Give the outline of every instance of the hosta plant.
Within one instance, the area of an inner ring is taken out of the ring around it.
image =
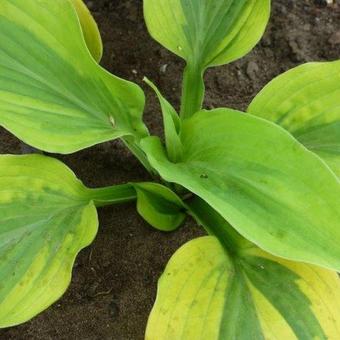
[[[99,65],[102,53],[102,45],[97,26],[82,0],[0,0],[0,124],[26,143],[45,152],[67,154],[119,137],[149,172],[155,182],[129,183],[101,188],[87,188],[76,177],[74,173],[58,160],[41,154],[0,156],[0,327],[14,326],[29,320],[48,307],[62,295],[70,282],[73,263],[78,252],[93,241],[98,230],[97,207],[134,201],[140,215],[153,227],[168,232],[177,229],[189,214],[209,235],[191,241],[180,248],[170,260],[159,282],[157,298],[146,327],[146,338],[152,340],[175,339],[340,339],[340,287],[336,272],[340,268],[340,61],[304,64],[274,79],[253,100],[246,113],[226,108],[207,110],[202,108],[204,96],[204,73],[208,68],[229,63],[243,56],[253,48],[263,34],[270,12],[270,0],[144,0],[144,11],[147,27],[153,38],[185,61],[181,107],[179,114],[150,80],[145,79],[158,96],[164,123],[164,139],[151,135],[143,122],[144,94],[139,86],[110,74]]]

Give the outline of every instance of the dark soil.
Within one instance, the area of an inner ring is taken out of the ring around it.
[[[71,286],[62,299],[32,321],[18,327],[0,331],[0,339],[84,339],[143,340],[146,321],[155,297],[157,280],[170,256],[182,244],[200,234],[200,230],[190,221],[178,231],[170,234],[161,233],[148,226],[136,213],[134,204],[100,209],[99,214],[101,227],[95,242],[80,254],[77,260]],[[206,107],[228,106],[239,109],[245,109],[254,95],[272,78],[286,70],[307,61],[334,60],[340,57],[340,4],[328,5],[322,0],[273,0],[272,17],[266,33],[260,44],[246,57],[228,66],[209,70],[206,77],[207,85]],[[87,2],[99,24],[105,46],[105,53],[102,64],[114,74],[134,81],[142,85],[147,95],[146,122],[154,133],[161,134],[161,118],[156,98],[141,81],[144,75],[155,81],[166,97],[178,106],[180,93],[181,74],[183,63],[152,40],[146,31],[142,13],[142,0],[96,0]],[[67,156],[57,156],[73,169],[78,176],[89,186],[101,186],[148,179],[148,175],[134,158],[117,142],[110,142]],[[0,153],[21,153],[23,149],[19,141],[5,130],[0,130]]]

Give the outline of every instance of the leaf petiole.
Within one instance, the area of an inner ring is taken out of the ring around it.
[[[96,207],[102,207],[110,205],[119,204],[135,201],[137,198],[136,192],[134,188],[131,184],[124,184],[120,185],[116,185],[107,187],[91,189],[87,189],[87,198],[93,201]]]
[[[136,142],[131,142],[128,137],[124,137],[126,138],[122,138],[122,140],[124,144],[130,151],[140,162],[144,167],[151,175],[155,175],[156,173],[154,169],[151,166],[146,156],[146,155],[140,147]]]
[[[180,115],[182,119],[188,118],[198,111],[202,108],[204,98],[205,88],[203,77],[203,70],[201,66],[188,63],[184,70],[183,80],[182,87],[182,99],[181,106]]]
[[[205,229],[208,234],[217,237],[219,241],[224,247],[228,251],[229,255],[237,254],[243,249],[253,245],[249,241],[242,237],[227,221],[203,200],[196,196],[188,201],[186,205],[188,208],[188,212],[196,221],[200,225]]]

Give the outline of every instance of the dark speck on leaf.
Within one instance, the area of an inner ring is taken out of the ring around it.
[[[208,175],[206,174],[202,174],[201,173],[200,178],[205,179],[209,178],[208,177]]]

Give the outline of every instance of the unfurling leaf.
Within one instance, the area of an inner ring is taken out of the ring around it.
[[[182,122],[181,137],[183,148],[183,157],[180,163],[169,162],[159,139],[155,137],[149,137],[141,141],[150,163],[166,181],[179,184],[203,199],[223,216],[240,234],[272,254],[295,260],[321,265],[336,270],[340,270],[340,182],[319,157],[310,152],[287,132],[275,124],[253,116],[229,109],[219,109],[211,111],[201,111]]]
[[[0,157],[0,185],[1,189],[0,202],[0,328],[12,326],[27,321],[48,307],[63,294],[70,282],[73,263],[78,252],[93,241],[97,231],[98,223],[96,208],[88,196],[88,191],[69,169],[57,160],[39,155],[18,156],[6,155]]]
[[[82,29],[85,41],[90,52],[93,58],[98,62],[101,60],[103,52],[103,47],[100,33],[97,25],[95,21],[90,12],[83,1],[84,0],[70,0],[74,5],[78,15]]]
[[[0,124],[28,144],[45,151],[61,153],[70,153],[98,143],[124,136],[132,136],[137,139],[148,135],[141,118],[144,104],[144,95],[138,86],[109,74],[96,63],[86,46],[77,13],[69,0],[52,1],[48,0],[1,0],[0,8]]]
[[[272,121],[280,125],[292,133],[301,143],[324,159],[336,174],[340,178],[340,107],[339,103],[340,93],[340,60],[335,62],[315,63],[309,63],[295,68],[279,76],[269,83],[255,98],[248,108],[248,112]]]
[[[156,183],[134,183],[133,185],[137,193],[137,210],[142,217],[152,226],[157,229],[164,231],[172,231],[176,229],[181,225],[185,218],[185,206],[178,196],[168,188]]]
[[[206,236],[188,242],[173,255],[159,281],[157,298],[149,319],[146,334],[146,340],[173,339],[203,339],[216,340],[239,339],[245,340],[282,339],[338,339],[340,335],[339,309],[340,303],[340,282],[336,273],[316,266],[293,262],[275,257],[254,246],[242,249],[236,254],[230,254],[214,236]]]
[[[156,86],[149,80],[146,77],[144,80],[155,92],[159,100],[162,112],[163,118],[165,141],[168,156],[171,161],[176,162],[180,160],[182,156],[182,147],[179,135],[180,128],[181,122],[179,117],[176,111],[173,107],[162,95]]]

